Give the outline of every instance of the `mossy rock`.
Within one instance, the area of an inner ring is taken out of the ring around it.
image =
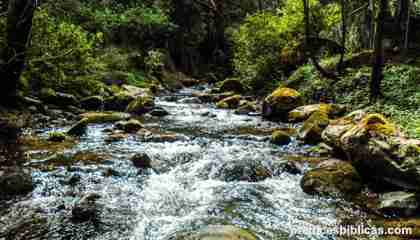
[[[81,115],[82,119],[70,128],[67,132],[68,135],[75,136],[80,136],[85,134],[87,129],[87,126],[90,124],[111,123],[127,119],[131,116],[128,114],[117,112],[89,112]]]
[[[240,95],[233,95],[235,96],[228,97],[223,99],[219,101],[216,105],[217,108],[230,109],[234,109],[238,107],[242,98]]]
[[[249,231],[235,226],[229,225],[212,225],[214,226],[209,226],[202,229],[198,231],[188,233],[178,234],[172,239],[177,240],[258,240],[255,234]]]
[[[369,114],[361,120],[361,126],[365,129],[369,131],[373,131],[380,134],[391,136],[395,136],[398,132],[395,126],[386,119],[383,115],[379,114]]]
[[[58,106],[64,107],[69,106],[78,106],[79,102],[75,96],[70,94],[63,93],[57,92],[50,88],[44,88],[40,90],[39,95],[40,99],[46,103],[51,104]]]
[[[338,160],[329,160],[319,164],[317,168],[311,170],[306,173],[305,174],[301,181],[301,186],[304,192],[313,195],[345,196],[350,196],[361,191],[363,184],[362,180],[360,176],[356,170],[350,163]]]
[[[244,115],[255,112],[257,111],[257,107],[256,107],[255,103],[249,101],[245,101],[240,104],[240,106],[233,112],[236,114],[240,115]]]
[[[131,114],[140,115],[142,115],[149,112],[154,108],[155,104],[153,98],[149,96],[140,96],[135,99],[127,106],[126,111],[127,112]]]
[[[298,107],[303,105],[304,100],[302,95],[297,91],[293,89],[288,88],[280,87],[268,96],[265,99],[263,103],[263,116],[267,118],[272,118],[287,121],[288,115],[290,111]]]
[[[104,103],[104,109],[108,111],[122,111],[126,110],[127,106],[135,99],[135,97],[125,92],[121,91],[112,96],[105,98]]]
[[[134,133],[143,128],[143,126],[140,121],[139,121],[135,119],[131,119],[128,121],[120,121],[115,124],[115,127],[118,129],[123,131],[127,133]]]
[[[329,120],[328,115],[324,112],[320,111],[316,111],[306,120],[302,126],[298,131],[298,138],[304,141],[305,143],[310,144],[316,144],[322,141],[322,134],[323,130],[327,127],[330,121]]]
[[[314,112],[322,112],[326,114],[330,118],[336,117],[342,114],[346,111],[346,107],[343,105],[333,104],[319,103],[321,104],[316,104],[301,106],[297,108],[296,108],[288,113],[288,118],[289,122],[299,122],[307,120]]]
[[[219,88],[221,92],[229,92],[231,91],[237,93],[243,93],[245,89],[244,85],[242,83],[239,79],[227,79],[221,83]]]
[[[81,107],[86,110],[89,110],[94,111],[102,109],[104,102],[104,98],[101,96],[91,96],[89,97],[88,97],[81,99],[80,104],[81,102]]]
[[[49,135],[47,140],[53,142],[63,142],[67,139],[67,135],[65,133],[61,132],[51,132],[47,135]]]
[[[287,145],[291,142],[291,138],[289,134],[289,133],[286,132],[281,130],[277,130],[273,132],[271,138],[271,143],[278,145]]]

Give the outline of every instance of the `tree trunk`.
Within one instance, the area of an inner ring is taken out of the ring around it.
[[[0,68],[0,72],[3,81],[2,86],[0,89],[0,104],[11,107],[15,106],[17,102],[17,89],[19,80],[22,72],[23,72],[25,63],[25,52],[30,41],[33,14],[36,6],[36,0],[10,0],[9,2],[7,22],[7,46],[2,57],[4,62]]]
[[[372,73],[370,87],[370,101],[376,101],[381,94],[381,84],[383,77],[384,54],[383,47],[383,37],[385,18],[387,10],[388,2],[387,0],[380,0],[379,12],[376,23],[376,32],[375,39],[374,54],[375,58],[374,63],[372,70]]]
[[[305,32],[305,55],[309,56],[309,58],[312,62],[317,70],[318,71],[319,71],[322,76],[331,79],[336,79],[337,77],[333,74],[328,72],[320,66],[316,58],[313,50],[309,40],[311,38],[310,33],[310,13],[309,4],[307,0],[302,0],[303,2],[304,12]]]
[[[346,6],[346,2],[345,0],[341,0],[341,8],[342,26],[342,30],[341,47],[342,47],[341,51],[340,58],[339,62],[337,66],[337,71],[340,75],[343,71],[343,65],[346,48],[346,39],[347,25],[346,21],[347,17]]]

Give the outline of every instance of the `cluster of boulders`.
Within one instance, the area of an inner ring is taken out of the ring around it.
[[[398,128],[381,114],[364,112],[360,110],[346,114],[347,110],[345,106],[325,103],[305,105],[303,97],[298,91],[288,88],[280,87],[265,99],[263,105],[263,117],[294,123],[303,122],[297,131],[297,138],[307,144],[321,144],[330,150],[331,155],[336,157],[321,162],[311,170],[305,172],[301,182],[302,189],[309,194],[341,196],[350,199],[360,199],[365,188],[379,193],[374,205],[369,205],[370,210],[386,215],[393,214],[400,217],[414,217],[419,216],[420,205],[418,192],[420,188],[420,140],[405,138]],[[286,132],[282,131],[274,131],[271,142],[281,145],[288,144],[290,141]],[[412,218],[406,221],[416,222],[418,227],[420,222]]]

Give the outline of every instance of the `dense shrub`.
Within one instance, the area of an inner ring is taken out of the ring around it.
[[[302,57],[297,51],[303,40],[304,24],[303,7],[301,1],[287,0],[283,8],[276,14],[269,12],[258,13],[247,17],[244,22],[232,35],[235,53],[234,62],[235,69],[245,82],[254,88],[259,88],[265,85],[270,80],[281,80],[281,76],[290,68],[289,63],[296,65]],[[335,4],[322,5],[316,0],[310,0],[312,21],[311,29],[314,34],[319,32],[326,31],[339,22],[339,7]]]

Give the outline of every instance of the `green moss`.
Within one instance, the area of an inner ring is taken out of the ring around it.
[[[238,107],[242,98],[240,95],[235,95],[223,99],[219,101],[216,105],[219,108],[231,109],[236,108]]]
[[[278,145],[286,145],[290,143],[291,142],[291,138],[289,134],[286,132],[281,130],[277,130],[272,133],[271,142],[272,143]]]

